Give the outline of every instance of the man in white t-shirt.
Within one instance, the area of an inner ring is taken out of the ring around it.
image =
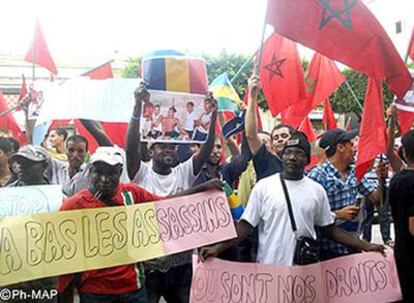
[[[287,142],[282,154],[283,172],[260,180],[254,187],[246,208],[237,227],[238,238],[201,249],[200,254],[202,261],[211,256],[216,256],[222,251],[235,244],[252,232],[253,228],[258,226],[259,238],[259,246],[257,258],[257,263],[268,264],[293,265],[293,261],[296,239],[292,229],[287,204],[280,180],[281,173],[286,182],[287,188],[289,194],[296,223],[298,236],[303,236],[316,239],[315,225],[320,226],[330,237],[339,242],[353,247],[358,250],[371,251],[383,251],[383,246],[370,243],[354,238],[334,224],[334,214],[330,212],[330,206],[325,192],[322,186],[310,179],[304,176],[304,168],[310,161],[310,146],[305,135],[300,132],[295,132]]]
[[[142,100],[149,94],[143,82],[135,92],[135,104],[130,122],[128,127],[126,149],[128,174],[132,181],[149,192],[161,196],[166,196],[179,193],[190,188],[212,151],[215,137],[215,123],[217,116],[217,102],[211,95],[206,99],[212,109],[212,123],[208,133],[208,138],[199,151],[186,161],[173,168],[176,155],[176,144],[168,143],[154,143],[149,146],[152,160],[148,163],[142,162],[139,148],[140,140],[139,132]],[[191,283],[192,270],[191,265],[191,251],[152,260],[146,263],[146,276],[148,299],[150,303],[159,301],[162,295],[167,302],[188,302]]]
[[[187,133],[190,138],[192,138],[195,125],[195,121],[197,120],[197,116],[195,112],[194,111],[194,104],[192,101],[188,101],[186,105],[187,112],[187,116],[186,116],[184,125],[184,129]]]

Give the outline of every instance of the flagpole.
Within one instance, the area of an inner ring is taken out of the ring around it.
[[[357,104],[361,110],[362,111],[363,111],[363,107],[355,93],[348,81],[346,78],[345,81],[347,87]]]
[[[229,82],[234,83],[238,78],[241,74],[241,73],[250,62],[253,58],[255,54],[252,54],[244,63],[239,69]]]
[[[255,74],[258,75],[259,73],[260,66],[262,57],[262,53],[264,41],[265,36],[266,24],[266,18],[265,18],[263,26],[261,39],[260,44],[260,46],[258,52],[255,68]]]

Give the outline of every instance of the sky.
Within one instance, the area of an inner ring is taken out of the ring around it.
[[[257,49],[261,36],[266,5],[266,0],[118,0],[35,0],[15,0],[11,1],[3,1],[0,16],[0,51],[10,52],[24,55],[28,49],[32,38],[36,16],[40,21],[50,50],[56,62],[63,58],[92,58],[101,60],[114,58],[115,51],[124,56],[137,56],[152,50],[167,48],[188,51],[198,54],[202,53],[215,55],[224,49],[231,53],[251,54]],[[413,27],[414,0],[364,0],[391,34],[397,19],[404,18],[404,26]],[[400,49],[405,48],[409,38],[400,36],[397,40]]]

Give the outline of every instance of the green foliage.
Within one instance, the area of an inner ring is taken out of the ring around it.
[[[362,114],[361,108],[356,101],[350,90],[344,82],[337,90],[330,98],[334,112],[339,113],[348,113],[352,112],[358,114],[358,115]],[[342,71],[350,86],[354,92],[361,105],[363,106],[367,83],[367,76],[352,69],[346,69]],[[392,101],[393,95],[384,82],[383,86],[384,106],[386,109]]]
[[[141,62],[141,57],[137,57],[131,58],[132,57],[128,58],[127,62],[121,73],[121,76],[124,78],[138,78],[138,74],[140,70]]]

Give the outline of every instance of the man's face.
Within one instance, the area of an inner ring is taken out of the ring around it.
[[[187,103],[186,108],[189,113],[193,112],[194,106],[192,104],[188,104]]]
[[[22,157],[18,157],[16,160],[17,166],[17,174],[18,178],[22,180],[24,182],[29,185],[32,184],[34,180],[39,180],[43,179],[44,174],[47,167],[47,163],[44,161],[40,162],[32,161],[26,158]]]
[[[170,108],[168,111],[168,115],[169,117],[173,117],[174,115],[174,110]]]
[[[101,193],[103,197],[109,198],[114,196],[116,192],[116,189],[118,185],[122,170],[122,165],[117,165],[113,166],[103,162],[97,162],[92,165],[91,174],[91,181],[96,191]]]
[[[287,147],[284,151],[282,156],[283,168],[286,173],[296,174],[302,171],[302,173],[304,169],[308,162],[308,160],[307,156],[305,152],[302,148],[295,146],[291,146],[293,147]]]
[[[344,141],[346,142],[342,142],[337,145],[337,150],[339,150],[341,154],[342,161],[348,166],[352,165],[354,162],[354,153],[355,155],[354,145],[353,141]]]
[[[87,151],[86,145],[84,142],[80,142],[68,141],[66,147],[66,153],[68,160],[70,168],[71,167],[77,170],[79,170],[80,166],[84,163]]]
[[[277,129],[272,132],[272,136],[271,140],[272,144],[272,148],[274,152],[280,155],[286,143],[289,139],[291,135],[290,134],[289,129],[285,127],[284,127]]]
[[[161,114],[160,113],[160,107],[159,106],[155,106],[154,110],[154,114],[157,115]]]
[[[154,162],[157,162],[163,165],[171,167],[174,163],[174,159],[175,159],[177,155],[176,149],[176,145],[171,143],[156,143],[152,146],[151,150],[152,154],[152,158]]]
[[[215,166],[219,164],[221,160],[223,151],[223,146],[221,141],[220,138],[216,138],[214,144],[212,151],[210,154],[208,161],[208,164],[211,165]]]
[[[49,134],[49,135],[48,139],[52,147],[56,147],[60,145],[63,141],[63,136],[59,136],[55,130],[51,130]]]
[[[270,135],[269,135],[265,133],[259,133],[258,135],[262,142],[265,146],[267,150],[267,151],[272,152],[272,148],[271,139]]]

